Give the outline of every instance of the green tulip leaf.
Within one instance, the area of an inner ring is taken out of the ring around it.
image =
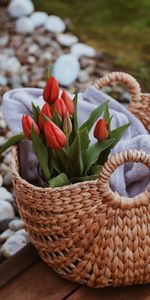
[[[55,170],[56,172],[61,173],[62,169],[62,166],[58,156],[57,155],[56,151],[52,150],[51,149],[52,153],[52,154],[50,158],[49,164],[51,164]]]
[[[34,122],[35,120],[36,124],[38,124],[38,120],[40,111],[40,107],[39,106],[35,106],[33,102],[32,103],[32,107]]]
[[[103,164],[107,161],[109,153],[110,153],[111,149],[115,147],[115,146],[119,141],[124,133],[130,125],[130,123],[127,124],[122,126],[114,130],[113,130],[109,133],[109,137],[114,139],[114,142],[110,145],[111,146],[107,148],[105,152],[104,150],[101,154],[101,155],[98,160],[98,164],[100,164],[105,165]]]
[[[72,131],[69,137],[69,145],[71,145],[75,138],[78,130],[78,126],[77,111],[77,106],[78,98],[78,94],[76,93],[73,100],[74,106],[74,113],[72,117]]]
[[[69,184],[69,180],[66,174],[64,173],[60,173],[59,175],[53,178],[48,181],[49,186],[53,188],[57,187],[61,187],[65,185],[68,185]]]
[[[61,118],[56,111],[53,111],[53,122],[60,128],[62,128],[62,119]]]
[[[103,117],[106,123],[109,123],[110,119],[110,115],[109,110],[108,103],[106,103],[104,111],[104,116]]]
[[[53,153],[52,149],[51,149],[47,146],[46,146],[48,154],[48,167],[51,175],[52,175],[54,168],[53,164],[52,163],[53,157]],[[43,140],[42,141],[44,144]]]
[[[91,170],[91,174],[94,175],[99,175],[101,171],[103,166],[101,165],[96,164],[98,165],[93,165],[90,170]]]
[[[48,152],[46,147],[43,143],[40,138],[36,133],[34,129],[34,126],[32,126],[31,131],[32,143],[33,149],[39,162],[40,166],[41,169],[47,181],[49,180],[51,176],[50,173],[48,165]]]
[[[110,134],[110,138],[113,138],[114,140],[114,141],[111,146],[112,149],[119,141],[123,135],[130,125],[132,123],[128,123],[124,125],[111,131]]]
[[[80,177],[76,177],[71,179],[71,182],[74,183],[87,181],[94,180],[98,178],[98,177],[97,173],[96,175],[91,175]]]
[[[82,175],[83,169],[83,162],[81,149],[81,145],[80,136],[79,132],[77,132],[76,136],[72,144],[71,145],[68,149],[68,173],[70,176],[71,177],[76,177]]]
[[[89,148],[87,149],[83,158],[84,162],[84,172],[87,173],[90,168],[93,164],[97,162],[101,152],[105,150],[113,144],[114,140],[115,139],[108,139],[101,142],[97,142],[94,144],[89,146]]]
[[[106,102],[105,102],[99,106],[92,112],[91,113],[88,119],[85,123],[83,123],[79,129],[80,131],[85,128],[87,128],[88,132],[89,132],[94,124],[100,116],[105,110],[106,105],[108,101]]]
[[[65,171],[66,170],[68,158],[68,155],[65,149],[61,149],[54,152],[56,152],[56,155],[59,160],[61,164],[61,169],[62,167]]]
[[[82,158],[84,154],[88,147],[90,142],[89,138],[89,134],[87,128],[82,129],[79,133],[80,135],[81,148]]]
[[[77,112],[77,108],[78,98],[78,94],[76,93],[73,100],[74,106],[73,122],[73,127],[75,135],[76,134],[78,129],[78,125]]]
[[[8,139],[7,141],[0,145],[0,155],[8,149],[13,145],[15,145],[22,141],[23,140],[27,139],[26,138],[23,132],[20,132],[22,133],[13,136]]]
[[[110,133],[110,125],[112,118],[112,116],[110,116],[109,107],[108,108],[108,104],[107,102],[105,108],[104,112],[104,116],[103,117],[106,123],[107,123],[108,130]]]

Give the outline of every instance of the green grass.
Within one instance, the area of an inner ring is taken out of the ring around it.
[[[48,0],[44,1],[40,0],[34,0],[35,6],[37,10],[43,10],[51,14],[56,14],[63,18],[70,18],[72,22],[72,31],[76,34],[80,36],[82,40],[94,46],[98,50],[108,55],[112,64],[114,69],[124,70],[129,72],[138,78],[141,82],[145,90],[149,89],[150,67],[150,0],[114,0],[116,1],[108,0],[88,0],[84,1],[78,0],[56,0],[52,1]]]

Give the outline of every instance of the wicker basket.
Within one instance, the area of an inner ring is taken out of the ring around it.
[[[60,275],[70,280],[96,288],[111,285],[115,286],[144,283],[150,282],[150,205],[150,185],[145,192],[131,199],[119,196],[119,194],[112,191],[109,185],[110,178],[115,169],[122,164],[129,162],[141,162],[150,168],[150,155],[140,151],[134,150],[130,150],[123,153],[119,153],[113,156],[106,162],[98,179],[97,180],[78,183],[60,188],[42,188],[31,185],[20,177],[19,172],[19,157],[18,148],[14,147],[12,153],[12,167],[13,181],[16,193],[16,198],[19,211],[24,221],[32,242],[37,249],[42,259]],[[98,88],[113,81],[120,80],[127,85],[133,96],[134,103],[136,103],[136,95],[140,96],[140,88],[133,78],[123,73],[114,73],[98,81],[96,85]]]

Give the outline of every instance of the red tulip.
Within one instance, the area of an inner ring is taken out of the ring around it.
[[[97,121],[94,131],[94,136],[97,140],[102,141],[106,139],[107,139],[107,138],[109,134],[108,130],[107,125],[104,119],[101,119]]]
[[[47,117],[51,119],[52,117],[52,110],[49,104],[47,103],[45,103],[40,112],[39,117],[38,119],[40,128],[43,129],[44,127],[44,123],[45,123],[44,119],[43,114],[47,116]]]
[[[38,136],[40,135],[40,131],[37,125],[33,119],[29,116],[27,115],[23,115],[22,118],[22,125],[24,133],[27,139],[31,139],[31,129],[33,125],[35,131]]]
[[[66,91],[63,90],[62,95],[61,93],[61,98],[62,98],[67,108],[67,109],[72,116],[74,112],[74,104],[72,100]]]
[[[46,85],[43,92],[43,98],[46,102],[50,103],[55,102],[59,95],[59,86],[57,80],[53,77],[49,77],[51,78],[48,78]]]
[[[62,119],[63,119],[66,113],[67,113],[67,109],[65,104],[63,100],[60,98],[61,99],[57,99],[54,105],[54,108],[55,110]]]
[[[44,131],[47,143],[49,147],[55,150],[58,150],[64,147],[67,143],[67,139],[65,135],[61,129],[51,121],[48,121],[44,123]]]

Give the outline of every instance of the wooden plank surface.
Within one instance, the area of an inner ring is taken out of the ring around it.
[[[68,281],[64,279],[59,276],[49,268],[40,260],[38,262],[11,281],[4,287],[0,291],[0,300],[111,300],[134,300],[132,299],[141,300],[150,300],[150,285],[142,285],[126,287],[117,288],[113,288],[95,289],[84,287]],[[4,276],[1,273],[0,276]]]
[[[61,300],[65,298],[78,288],[78,285],[63,279],[60,277],[43,263],[40,259],[39,262],[34,265],[19,276],[14,279],[8,284],[0,290],[0,300]]]
[[[95,289],[91,288],[83,287],[80,288],[67,298],[67,300],[150,300],[150,284],[148,285],[129,286],[127,287],[110,288]]]
[[[0,288],[6,284],[12,279],[21,273],[32,265],[38,260],[39,260],[39,256],[38,256],[37,252],[31,243],[30,243],[13,256],[4,261],[0,264]]]

